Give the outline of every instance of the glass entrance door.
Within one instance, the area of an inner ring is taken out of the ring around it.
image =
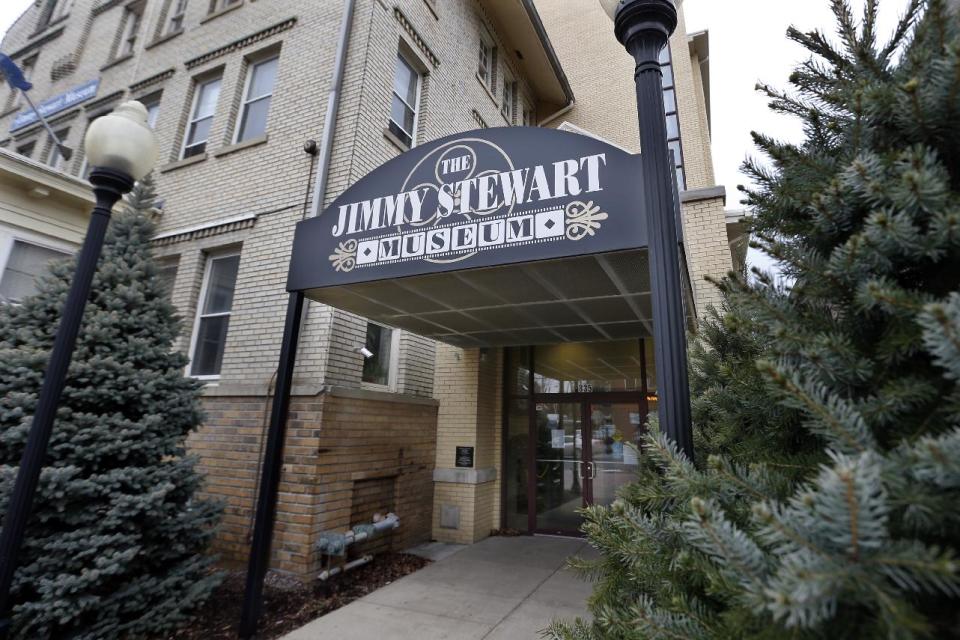
[[[606,506],[611,504],[616,498],[617,489],[635,480],[639,462],[643,417],[640,406],[637,402],[627,403],[604,402],[589,404],[589,422],[591,426],[590,448],[591,456],[589,465],[590,503]]]
[[[534,530],[547,533],[572,534],[578,530],[581,518],[577,512],[585,503],[588,460],[588,453],[584,448],[582,409],[581,403],[537,403],[535,415],[536,442],[534,462],[535,515]]]
[[[618,488],[634,480],[639,462],[640,440],[648,409],[653,409],[651,370],[648,366],[650,346],[644,339],[595,343],[576,343],[507,349],[505,356],[503,484],[501,498],[504,528],[518,532],[578,535],[582,520],[579,509],[592,504],[609,505],[615,500]]]

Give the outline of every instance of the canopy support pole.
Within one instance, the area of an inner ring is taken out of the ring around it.
[[[283,462],[283,453],[296,355],[305,296],[302,291],[289,292],[284,332],[279,361],[278,372],[260,484],[260,493],[257,505],[253,539],[250,552],[243,605],[239,630],[240,638],[249,639],[255,636],[261,611],[264,579],[269,566],[273,529]]]

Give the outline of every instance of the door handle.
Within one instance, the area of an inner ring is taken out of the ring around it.
[[[590,467],[591,471],[590,479],[592,480],[596,478],[596,467],[595,463],[591,462],[589,462]]]
[[[588,463],[582,461],[577,464],[578,469],[577,470],[578,476],[580,480],[584,480],[585,478],[583,471],[583,465]]]

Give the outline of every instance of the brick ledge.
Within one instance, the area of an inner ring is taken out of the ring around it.
[[[681,191],[680,198],[682,203],[692,202],[717,198],[723,198],[726,203],[726,188],[723,186],[715,186],[713,187]]]

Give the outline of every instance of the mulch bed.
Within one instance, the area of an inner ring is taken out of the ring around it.
[[[404,553],[380,554],[370,563],[330,580],[328,584],[304,585],[298,581],[272,573],[268,575],[264,590],[264,602],[258,639],[271,640],[279,638],[321,616],[419,569],[431,562],[425,559]],[[245,571],[233,571],[228,573],[224,581],[189,626],[170,636],[170,640],[236,640],[245,583]]]

